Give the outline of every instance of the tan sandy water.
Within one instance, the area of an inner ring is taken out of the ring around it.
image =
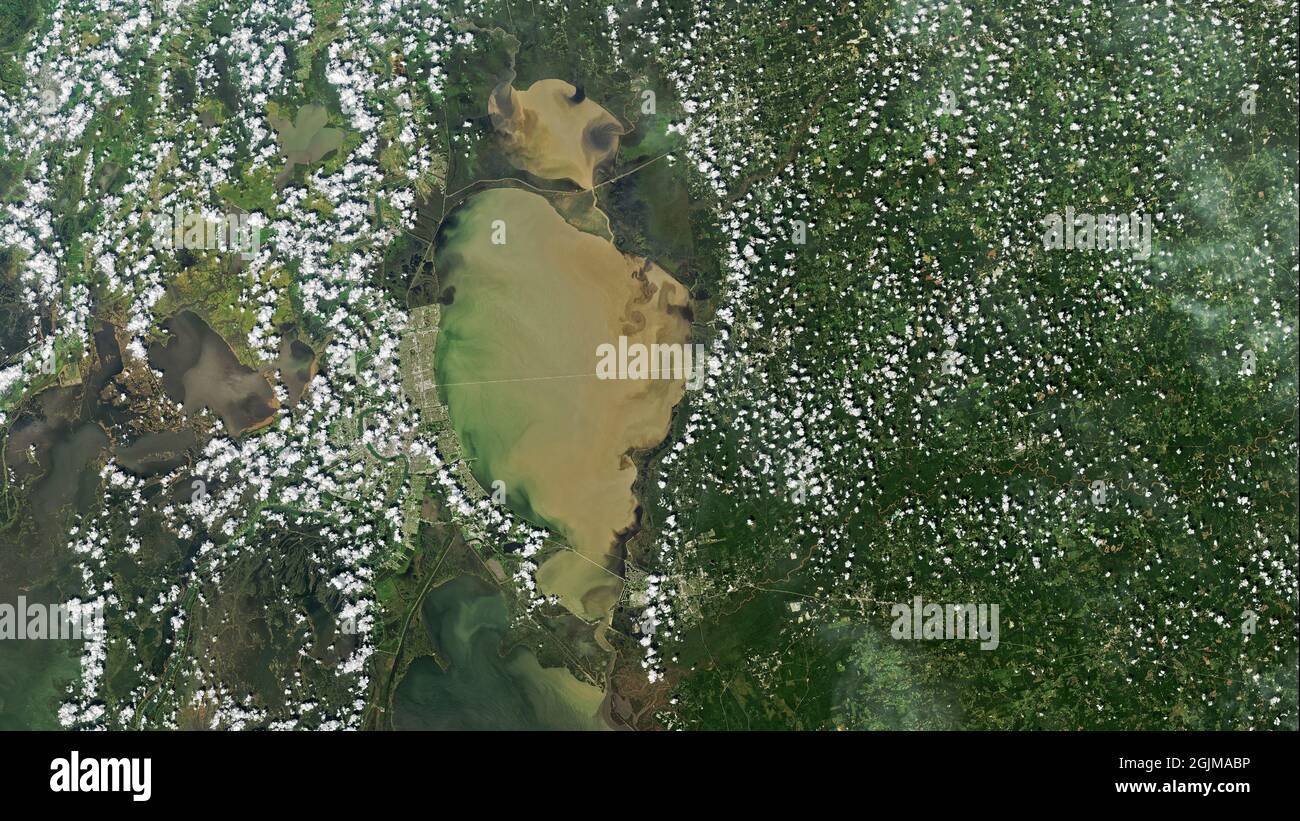
[[[543,179],[570,180],[585,189],[592,188],[595,168],[617,152],[623,127],[616,117],[588,97],[573,103],[577,89],[572,85],[559,79],[544,79],[533,83],[526,91],[518,91],[508,82],[500,84],[489,97],[489,110],[494,126],[502,136],[506,155],[516,167]]]
[[[622,253],[608,240],[572,228],[542,195],[504,187],[479,193],[458,210],[437,260],[445,289],[453,289],[453,302],[444,309],[437,352],[437,377],[455,427],[479,481],[488,490],[497,479],[505,482],[508,505],[550,525],[571,546],[549,556],[537,572],[542,593],[557,595],[571,612],[591,621],[606,619],[622,593],[615,535],[634,525],[636,501],[631,491],[636,472],[628,451],[653,446],[667,436],[672,408],[684,394],[682,379],[602,380],[595,377],[598,347],[628,336],[628,343],[687,343],[690,327],[683,309],[688,300],[687,289],[656,265]],[[496,246],[491,240],[496,219],[505,222],[506,244]]]

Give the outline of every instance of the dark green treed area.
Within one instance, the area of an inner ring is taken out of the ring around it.
[[[774,168],[756,160],[753,177],[783,173],[806,205],[786,215],[810,222],[807,246],[793,246],[783,225],[761,239],[790,270],[778,286],[757,285],[763,329],[745,336],[750,350],[789,350],[764,360],[766,372],[740,376],[758,401],[725,400],[698,456],[667,471],[668,484],[711,487],[686,514],[687,563],[675,569],[678,620],[689,624],[667,648],[681,726],[1221,729],[1297,725],[1297,644],[1294,587],[1297,534],[1296,140],[1295,40],[1281,8],[1230,3],[1217,28],[1197,13],[1115,5],[985,5],[969,15],[932,10],[920,32],[907,26],[923,5],[872,5],[797,28],[755,11],[721,15],[732,35],[712,53],[724,76],[764,77],[749,89]],[[1145,263],[1100,251],[1044,252],[1039,219],[1068,205],[1079,211],[1154,214],[1154,255]],[[999,602],[1003,643],[991,653],[963,641],[890,642],[890,605],[916,596],[935,602]],[[796,505],[780,471],[773,479],[752,473],[756,452],[774,457],[810,441],[827,445],[809,502]],[[834,408],[801,426],[801,441],[764,441],[768,390],[783,412],[808,399]],[[810,67],[810,41],[835,57]],[[1241,630],[1246,611],[1259,614],[1256,635]],[[941,371],[948,350],[960,357],[955,375]],[[1257,372],[1242,373],[1243,351],[1256,355]],[[1093,503],[1093,482],[1106,482],[1106,503]],[[762,266],[752,279],[781,276]]]

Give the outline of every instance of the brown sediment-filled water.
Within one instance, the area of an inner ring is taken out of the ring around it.
[[[277,362],[281,378],[288,396],[286,405],[293,408],[301,399],[304,390],[317,373],[318,363],[313,349],[302,341],[285,337],[282,341]]]
[[[586,190],[593,187],[595,168],[616,154],[624,128],[616,117],[591,99],[581,96],[575,86],[558,79],[545,79],[535,82],[524,92],[513,88],[511,79],[498,85],[490,97],[488,107],[494,127],[502,136],[506,157],[517,167],[543,179],[568,179]]]
[[[622,592],[617,534],[634,526],[637,502],[631,490],[637,473],[629,453],[657,445],[668,433],[672,409],[684,393],[683,379],[597,379],[597,350],[626,336],[628,343],[688,343],[688,290],[655,264],[620,252],[609,240],[574,229],[540,194],[500,187],[471,197],[445,228],[437,264],[451,301],[443,310],[436,366],[438,383],[477,480],[488,490],[498,480],[505,483],[508,505],[553,527],[568,543],[547,557],[536,575],[541,592],[556,595],[571,612],[590,621],[606,621]],[[493,233],[504,224],[505,244],[493,244]]]
[[[148,353],[150,363],[162,371],[164,388],[172,400],[183,402],[185,413],[191,414],[206,406],[219,417],[232,437],[272,422],[278,404],[270,385],[261,374],[241,364],[225,340],[192,311],[182,311],[165,322],[164,327],[171,335],[167,343],[150,345]]]

